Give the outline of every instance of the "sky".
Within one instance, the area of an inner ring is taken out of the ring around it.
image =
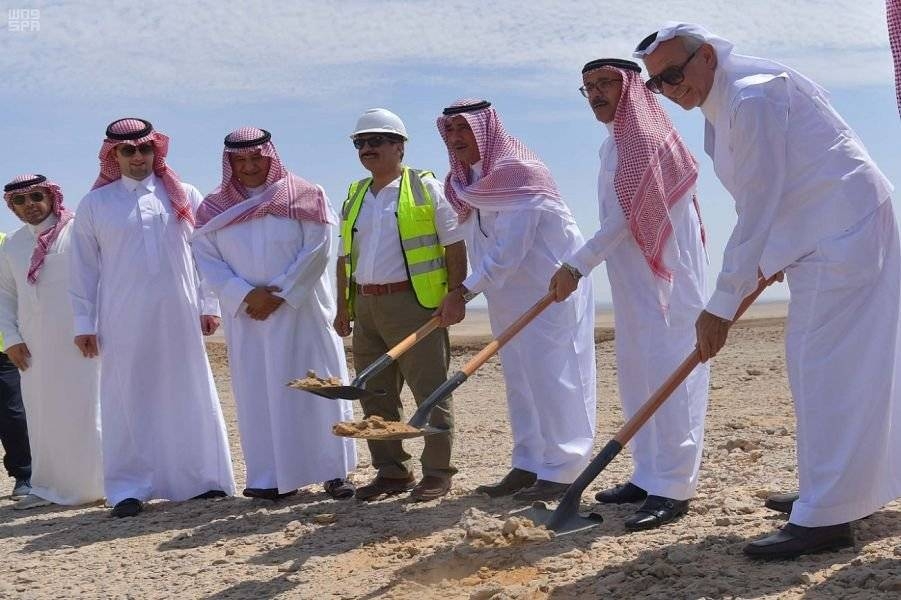
[[[0,177],[5,182],[20,173],[41,172],[61,184],[70,209],[88,191],[98,172],[97,155],[107,123],[124,116],[144,117],[172,138],[168,162],[185,180],[208,194],[221,179],[222,137],[245,124],[268,129],[287,168],[323,186],[337,209],[350,182],[366,176],[348,137],[358,116],[365,108],[387,107],[401,116],[407,127],[406,163],[444,175],[449,164],[434,122],[442,108],[461,96],[491,99],[509,131],[535,150],[550,167],[586,238],[597,229],[597,151],[606,134],[578,92],[582,64],[599,57],[628,57],[636,43],[669,19],[695,22],[736,43],[736,52],[774,59],[798,69],[831,91],[833,104],[862,138],[872,156],[893,183],[901,181],[901,122],[895,98],[883,0],[695,1],[690,0],[533,2],[345,1],[143,3],[3,0],[0,20],[0,135],[8,142],[0,146]],[[711,290],[735,219],[732,199],[716,179],[710,159],[703,152],[703,117],[699,111],[686,112],[665,100],[663,104],[700,163],[699,200],[708,234],[709,282]],[[593,272],[599,303],[611,301],[603,266]],[[20,226],[12,213],[0,209],[0,230],[11,231]],[[788,297],[784,284],[766,292],[771,301]]]

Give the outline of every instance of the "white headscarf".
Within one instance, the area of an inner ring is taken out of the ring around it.
[[[819,96],[827,100],[829,96],[827,91],[804,75],[783,64],[767,59],[733,53],[734,44],[729,41],[710,32],[700,25],[671,21],[665,23],[657,32],[656,38],[645,48],[633,52],[634,57],[642,59],[654,52],[661,43],[677,37],[689,37],[711,45],[716,52],[718,63],[729,72],[741,76],[755,74],[787,74],[801,91],[811,96]]]

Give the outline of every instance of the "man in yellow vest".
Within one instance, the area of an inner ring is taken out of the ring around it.
[[[351,184],[341,215],[341,246],[337,267],[338,311],[333,325],[340,336],[350,336],[354,322],[352,347],[355,367],[359,372],[431,318],[448,291],[460,285],[466,275],[466,251],[457,216],[445,198],[442,184],[429,171],[417,171],[402,163],[407,132],[401,118],[386,109],[377,108],[363,112],[351,137],[361,162],[372,176]],[[357,499],[371,500],[412,490],[411,500],[426,501],[446,495],[456,470],[451,463],[453,415],[450,397],[431,411],[430,424],[449,432],[427,436],[421,458],[423,477],[415,486],[410,454],[406,453],[401,441],[368,441],[372,463],[379,473],[371,483],[356,489]],[[384,390],[386,395],[362,401],[364,414],[395,421],[402,420],[401,387],[406,380],[418,405],[446,380],[449,361],[448,330],[439,328],[368,382],[367,389]],[[443,322],[457,322],[462,315],[442,315]]]
[[[15,481],[11,496],[12,500],[19,500],[31,494],[30,478],[31,474],[31,458],[25,412],[20,389],[20,372],[4,352],[5,347],[0,334],[0,442],[4,450],[3,464],[8,473]],[[0,246],[6,240],[6,233],[0,233]]]

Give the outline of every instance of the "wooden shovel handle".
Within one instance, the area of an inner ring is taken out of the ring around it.
[[[486,346],[461,368],[462,372],[469,376],[479,368],[513,337],[547,307],[555,301],[555,292],[550,292],[540,300]]]
[[[433,317],[418,329],[405,338],[386,353],[393,361],[405,352],[439,327],[440,321],[440,316]]]
[[[701,362],[700,355],[696,348],[680,365],[676,370],[645,403],[631,419],[622,426],[613,439],[624,446],[667,399]],[[739,319],[747,309],[769,285],[775,281],[775,276],[767,280],[760,279],[756,290],[746,297],[737,310],[733,319],[733,323]]]

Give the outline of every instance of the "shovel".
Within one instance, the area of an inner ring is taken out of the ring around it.
[[[630,420],[626,422],[569,487],[555,510],[551,511],[544,502],[536,502],[522,514],[537,524],[542,524],[553,531],[565,533],[583,530],[595,526],[601,522],[602,518],[599,513],[593,512],[586,517],[579,516],[578,511],[582,494],[587,487],[619,453],[626,444],[673,392],[701,362],[697,348],[684,360],[676,370],[642,406]],[[778,274],[767,280],[760,279],[756,290],[744,299],[736,312],[733,322],[739,319],[746,310],[768,286],[776,280]]]
[[[431,319],[357,374],[356,378],[348,385],[315,387],[289,384],[292,388],[306,391],[326,398],[335,399],[360,400],[385,395],[384,391],[380,390],[374,391],[364,389],[363,384],[390,365],[399,357],[409,349],[439,327],[440,317],[431,317]]]
[[[432,408],[447,397],[512,338],[555,300],[554,292],[550,292],[534,305],[472,358],[457,372],[437,388],[432,393],[417,409],[407,424],[387,422],[389,430],[381,430],[377,438],[364,432],[341,434],[346,437],[354,437],[383,440],[403,439],[447,432],[447,430],[428,426],[427,422]]]

